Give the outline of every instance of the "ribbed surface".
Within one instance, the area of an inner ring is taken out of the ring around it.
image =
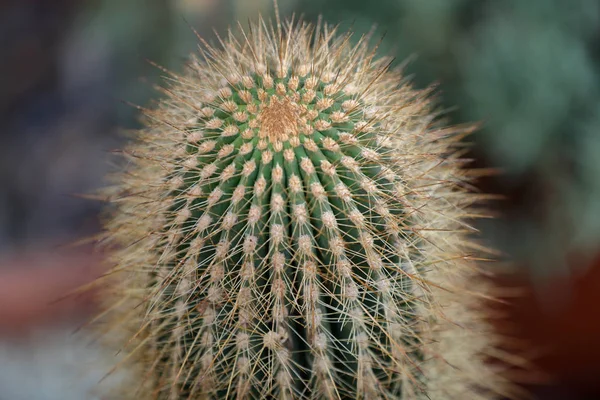
[[[135,305],[125,317],[137,334],[132,355],[139,356],[149,397],[172,399],[186,398],[368,399],[413,398],[454,385],[456,394],[469,395],[470,382],[454,372],[445,375],[452,383],[441,388],[428,380],[448,367],[436,347],[471,360],[487,376],[476,355],[485,336],[460,353],[439,333],[447,328],[439,299],[454,305],[450,293],[467,273],[464,226],[461,222],[472,199],[460,186],[460,173],[449,147],[461,131],[435,128],[425,93],[413,91],[383,59],[375,59],[364,38],[352,46],[348,35],[338,37],[328,27],[301,24],[271,27],[262,22],[239,35],[222,40],[222,50],[204,45],[202,61],[193,61],[185,76],[170,75],[165,98],[155,112],[145,110],[149,125],[125,154],[131,163],[119,179],[113,199],[118,213],[108,224],[108,240],[126,247],[116,255],[117,271],[125,271],[120,299]],[[477,320],[467,313],[462,322]]]

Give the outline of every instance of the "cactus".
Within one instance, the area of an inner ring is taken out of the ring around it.
[[[128,354],[141,373],[138,383],[127,387],[123,397],[171,399],[228,398],[277,399],[343,399],[488,398],[491,392],[503,390],[502,381],[484,361],[482,352],[492,341],[475,309],[478,287],[470,277],[478,270],[470,260],[468,226],[463,220],[475,215],[471,205],[476,197],[467,190],[468,171],[462,169],[458,140],[470,131],[469,127],[441,128],[428,91],[415,91],[386,58],[377,58],[366,37],[353,41],[350,33],[340,34],[327,25],[260,20],[238,35],[231,33],[216,48],[202,41],[201,57],[192,59],[183,76],[168,72],[165,97],[154,110],[143,109],[147,125],[124,153],[128,163],[116,178],[104,242],[121,247],[113,256],[119,278],[112,299],[119,316],[118,324],[134,331]]]

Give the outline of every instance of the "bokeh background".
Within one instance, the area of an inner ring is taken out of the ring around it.
[[[507,262],[518,269],[500,283],[526,294],[518,300],[511,299],[501,330],[545,347],[538,363],[553,376],[554,384],[528,383],[538,399],[600,399],[600,287],[600,1],[588,0],[279,0],[281,13],[315,21],[321,14],[329,22],[363,34],[376,26],[376,40],[383,36],[381,53],[394,54],[418,87],[439,86],[438,101],[450,123],[480,122],[482,128],[470,138],[473,166],[496,171],[478,182],[479,191],[501,195],[502,199],[489,204],[491,212],[499,218],[478,222],[482,240],[499,252],[499,261],[488,268],[502,270]],[[0,4],[0,255],[47,247],[49,243],[68,243],[99,231],[98,216],[103,203],[79,197],[102,186],[105,174],[111,170],[110,153],[123,143],[122,131],[139,127],[135,109],[124,102],[148,106],[159,95],[152,86],[160,83],[161,71],[150,64],[147,59],[177,72],[198,43],[191,27],[210,40],[236,22],[272,14],[272,0],[2,0]],[[104,373],[93,344],[69,335],[77,322],[41,327],[21,340],[0,340],[0,400],[85,399],[94,397],[86,392]]]

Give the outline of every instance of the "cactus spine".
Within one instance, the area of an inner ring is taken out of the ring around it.
[[[489,343],[486,335],[478,331],[475,341],[467,333],[480,328],[477,316],[466,309],[475,297],[461,289],[470,273],[464,222],[474,197],[461,188],[466,173],[459,168],[459,156],[451,148],[465,130],[437,128],[427,94],[412,89],[384,58],[376,58],[364,38],[351,45],[350,34],[339,36],[331,27],[290,22],[273,26],[262,20],[237,36],[230,34],[217,49],[203,42],[202,58],[192,60],[184,76],[169,75],[165,98],[155,110],[145,110],[147,125],[124,153],[129,163],[117,180],[113,198],[113,216],[107,224],[106,242],[122,247],[114,256],[117,271],[122,273],[115,297],[128,326],[135,331],[133,356],[143,372],[136,398],[183,399],[211,398],[294,399],[346,399],[483,398],[486,391],[472,389],[475,382],[492,388],[499,382],[481,360],[480,351]]]

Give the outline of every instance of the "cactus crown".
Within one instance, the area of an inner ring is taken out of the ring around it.
[[[470,382],[486,375],[477,355],[479,344],[460,343],[462,350],[452,346],[451,324],[444,324],[440,306],[458,307],[457,317],[463,314],[462,294],[452,295],[468,272],[461,219],[472,199],[458,184],[462,179],[455,155],[448,151],[462,130],[435,128],[427,94],[411,89],[385,58],[376,58],[363,37],[353,45],[349,34],[340,36],[328,26],[293,23],[270,25],[262,20],[237,36],[230,34],[219,49],[204,43],[201,60],[192,60],[184,76],[170,75],[165,98],[155,110],[146,110],[147,126],[126,153],[130,162],[125,173],[118,176],[114,201],[116,212],[107,225],[107,240],[125,248],[115,254],[116,269],[125,273],[118,291],[119,306],[133,301],[126,321],[136,332],[138,363],[148,379],[144,390],[158,398],[354,399],[414,398],[444,393],[471,399]],[[465,357],[475,367],[461,372]],[[433,382],[443,374],[447,383]]]

